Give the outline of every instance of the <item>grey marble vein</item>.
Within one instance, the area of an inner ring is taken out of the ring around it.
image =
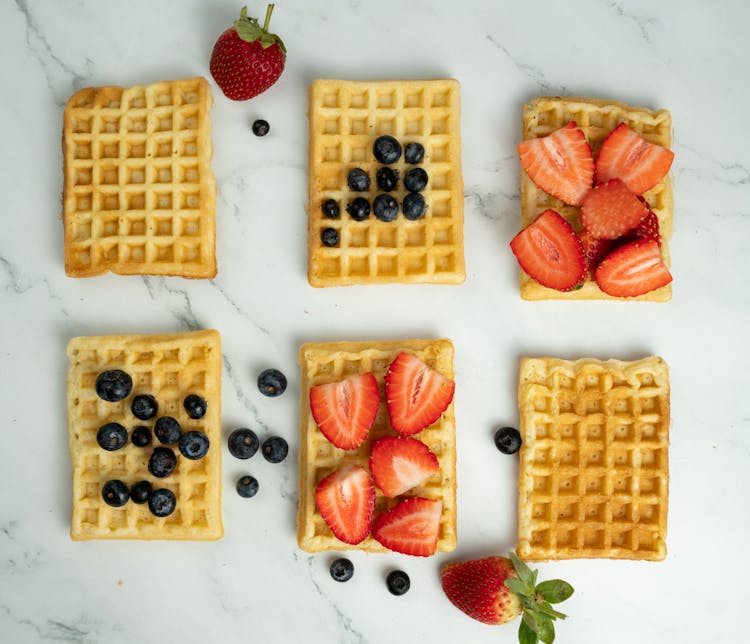
[[[5,290],[9,290],[18,295],[23,294],[31,289],[32,285],[29,283],[22,283],[19,270],[16,266],[3,256],[0,254],[0,266],[6,274],[8,278],[8,283]]]
[[[547,80],[543,72],[539,68],[524,62],[515,56],[505,47],[501,44],[490,34],[486,34],[485,37],[492,45],[503,53],[513,63],[516,68],[530,79],[535,82],[544,93],[553,94],[563,94],[567,92],[567,87],[564,85],[556,85]]]
[[[253,423],[256,428],[266,433],[270,432],[269,426],[261,419],[257,408],[245,393],[239,377],[235,371],[232,363],[227,355],[222,352],[222,356],[224,367],[224,372],[231,382],[235,392],[236,398],[252,416]]]
[[[254,328],[270,338],[272,333],[266,328],[256,323],[247,311],[240,307],[237,303],[215,279],[211,279],[209,282],[220,294],[235,311],[237,313],[242,317],[253,324]]]
[[[0,606],[0,612],[4,613],[9,620],[36,633],[37,639],[59,642],[66,642],[70,644],[91,644],[102,641],[100,626],[91,623],[87,615],[81,615],[76,620],[64,621],[51,619],[37,620],[18,616],[7,606]],[[120,630],[119,626],[113,626],[113,630]]]
[[[198,330],[202,327],[193,313],[190,297],[186,290],[172,287],[168,285],[166,279],[146,276],[143,276],[142,279],[152,300],[159,300],[164,301],[163,294],[165,293],[176,296],[181,302],[178,306],[168,305],[170,313],[178,322],[182,330]]]
[[[635,23],[639,30],[642,38],[648,44],[652,46],[653,42],[648,30],[651,27],[658,24],[657,20],[650,18],[645,18],[626,10],[619,2],[608,2],[607,6],[614,10],[617,14],[619,16]]]

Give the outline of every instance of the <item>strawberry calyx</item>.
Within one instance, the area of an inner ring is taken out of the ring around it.
[[[247,42],[252,42],[259,41],[263,50],[273,45],[277,44],[285,56],[287,52],[286,48],[281,38],[277,35],[268,31],[271,15],[275,6],[273,3],[268,5],[265,17],[264,25],[261,27],[257,18],[252,17],[248,17],[246,5],[241,9],[240,18],[233,23],[234,28],[241,39]]]

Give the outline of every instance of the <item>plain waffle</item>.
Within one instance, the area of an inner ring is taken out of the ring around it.
[[[221,360],[220,337],[217,331],[210,330],[171,335],[135,335],[76,337],[69,342],[68,400],[69,442],[73,473],[73,506],[70,537],[75,540],[106,538],[210,540],[221,538],[223,532],[221,513],[221,430],[220,426]],[[107,422],[119,422],[130,432],[135,426],[144,425],[152,429],[156,418],[145,421],[136,419],[131,412],[132,398],[138,394],[152,394],[159,404],[157,417],[168,415],[177,419],[184,431],[199,430],[206,434],[210,442],[208,453],[198,461],[183,458],[173,444],[178,461],[175,471],[166,478],[154,478],[148,471],[149,456],[159,443],[155,436],[151,445],[138,448],[129,440],[123,448],[111,452],[99,447],[96,437],[98,428]],[[156,518],[146,506],[129,501],[120,508],[111,507],[102,500],[102,485],[110,479],[119,479],[129,486],[141,480],[149,480],[154,488],[168,488],[176,495],[176,509],[169,517]],[[117,368],[129,374],[134,382],[131,394],[120,402],[106,402],[96,395],[95,382],[99,373]],[[188,393],[198,394],[207,401],[207,413],[196,421],[188,417],[182,404]]]
[[[670,113],[665,110],[651,111],[644,108],[632,107],[619,102],[579,98],[539,97],[524,105],[522,140],[544,137],[573,120],[582,131],[595,154],[608,134],[622,122],[649,142],[671,149],[672,141],[672,123]],[[525,227],[546,209],[551,208],[567,219],[578,232],[581,228],[580,208],[567,205],[537,187],[523,170],[521,176],[521,227]],[[659,221],[662,257],[669,267],[670,261],[668,240],[672,233],[673,213],[674,208],[671,182],[668,174],[662,181],[644,195]],[[520,289],[522,298],[528,300],[555,299],[621,299],[603,293],[590,277],[580,289],[564,292],[544,287],[520,269]],[[645,294],[630,299],[662,302],[671,299],[671,284]]]
[[[518,555],[527,560],[583,558],[603,558],[661,560],[666,556],[668,489],[668,439],[670,416],[668,367],[660,357],[649,357],[633,362],[586,360],[569,361],[552,358],[525,358],[521,360],[518,392],[522,441],[520,460],[518,521]]]
[[[63,212],[66,274],[73,277],[95,276],[105,273],[171,275],[208,279],[216,274],[215,245],[215,183],[210,164],[212,153],[209,112],[212,102],[209,85],[203,77],[126,88],[106,87],[81,89],[69,99],[64,112],[63,148],[64,166]]]
[[[311,285],[318,287],[342,285],[386,283],[459,283],[465,280],[463,240],[463,187],[461,171],[460,112],[459,83],[449,79],[418,81],[378,81],[356,82],[336,80],[316,80],[309,87],[309,124],[308,278]],[[375,173],[381,165],[372,154],[375,138],[385,134],[394,136],[404,146],[411,141],[421,143],[425,150],[424,160],[418,166],[407,165],[403,156],[391,167],[399,172],[398,188],[391,193],[399,204],[399,215],[394,222],[381,222],[371,213],[366,221],[357,222],[346,213],[347,204],[360,195],[371,201],[378,192]],[[417,221],[407,221],[400,208],[406,193],[402,180],[409,169],[419,166],[427,172],[430,180],[423,193],[427,205],[426,214]],[[347,185],[348,172],[356,166],[365,170],[371,178],[371,189],[365,193],[351,191]],[[325,218],[321,206],[329,198],[339,203],[340,217],[335,219]],[[321,230],[331,227],[338,232],[339,242],[334,248],[322,245]]]
[[[310,553],[328,550],[357,549],[369,552],[387,552],[371,535],[357,545],[348,545],[335,538],[316,507],[315,490],[319,481],[345,463],[357,464],[367,469],[371,442],[385,435],[396,435],[389,423],[384,394],[384,377],[390,363],[402,351],[412,354],[446,377],[453,379],[453,344],[447,340],[412,340],[408,341],[313,343],[303,345],[300,350],[301,382],[301,417],[299,499],[297,527],[299,548]],[[312,386],[339,381],[350,375],[373,372],[381,389],[381,402],[375,422],[367,439],[358,449],[350,451],[341,450],[328,441],[318,429],[310,411],[309,392]],[[408,492],[406,496],[419,496],[443,501],[437,547],[437,551],[453,551],[456,543],[456,445],[454,408],[452,403],[435,423],[414,436],[428,445],[439,461],[439,470],[419,486]],[[396,505],[398,499],[388,499],[376,488],[375,515]]]

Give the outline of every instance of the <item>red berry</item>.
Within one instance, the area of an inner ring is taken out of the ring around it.
[[[337,538],[347,544],[357,544],[364,540],[370,533],[375,500],[375,492],[369,475],[362,467],[352,464],[343,466],[321,480],[317,485],[315,495],[316,504],[325,522]]]
[[[372,443],[369,463],[372,476],[377,487],[381,489],[387,497],[393,498],[404,493],[420,484],[439,469],[439,463],[437,458],[424,443],[414,438],[387,436]]]
[[[581,212],[581,219],[584,229],[594,237],[601,239],[616,239],[636,227],[648,212],[648,206],[636,195],[630,191],[620,178],[611,180],[590,190],[586,195],[582,203]]]
[[[435,553],[437,545],[442,507],[442,501],[418,497],[411,497],[402,501],[389,511],[378,516],[373,524],[372,535],[380,544],[393,551],[415,556],[429,556]]]
[[[597,283],[602,291],[610,295],[618,297],[635,297],[649,292],[669,284],[673,280],[669,270],[663,261],[660,253],[658,244],[652,240],[638,240],[626,244],[610,253],[599,265],[595,271],[594,276]]]

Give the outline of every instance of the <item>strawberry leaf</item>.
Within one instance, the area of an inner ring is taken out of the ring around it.
[[[544,601],[537,600],[536,606],[533,608],[537,611],[553,619],[566,619],[568,616],[553,609],[548,602]]]
[[[574,590],[572,586],[563,580],[556,579],[544,581],[536,587],[536,592],[546,601],[553,604],[559,603],[567,599],[573,594]]]
[[[522,597],[528,596],[531,589],[519,579],[511,577],[505,580],[505,586],[511,590],[515,594]]]
[[[532,630],[528,626],[525,621],[521,621],[519,627],[518,635],[519,639],[519,644],[538,644],[539,639],[537,634]]]
[[[533,573],[529,567],[513,552],[508,554],[519,578],[525,585],[530,586],[534,585],[532,581],[533,577]]]
[[[538,636],[540,640],[546,644],[550,644],[554,641],[555,635],[554,625],[552,619],[551,619],[545,615],[538,614],[536,618],[538,629]]]
[[[536,618],[534,612],[526,607],[524,608],[522,616],[522,620],[529,628],[532,632],[537,633],[539,629]]]

